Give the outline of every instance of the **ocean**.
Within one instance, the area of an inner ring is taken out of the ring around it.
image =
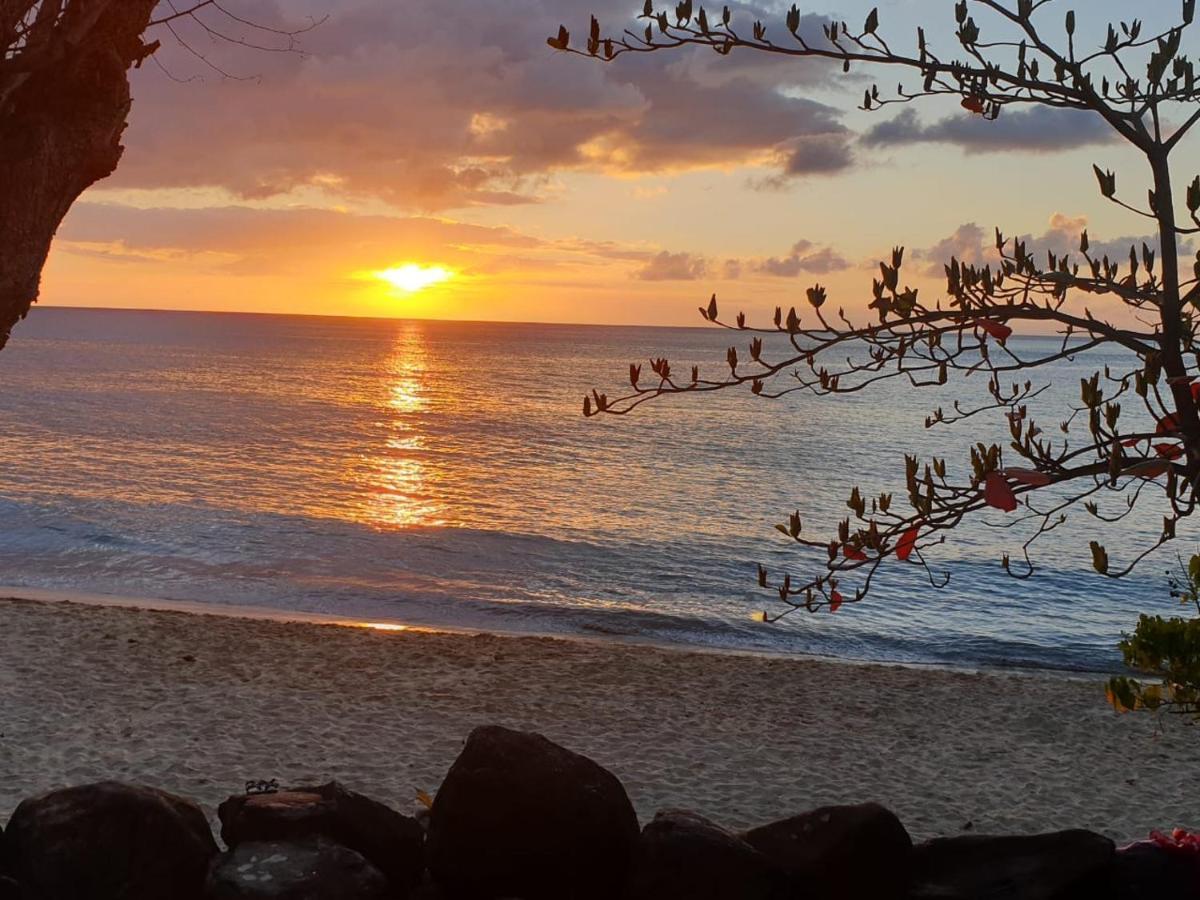
[[[38,308],[0,354],[0,585],[225,604],[502,632],[600,636],[686,646],[936,665],[1110,671],[1121,665],[1116,643],[1142,612],[1174,614],[1165,571],[1196,546],[1185,522],[1176,545],[1152,556],[1132,577],[1117,583],[1092,573],[1088,541],[1104,533],[1115,564],[1157,537],[1162,514],[1153,497],[1115,533],[1079,511],[1037,545],[1033,578],[1014,581],[999,566],[1001,552],[1019,553],[1028,530],[1000,528],[1002,512],[965,527],[928,555],[935,573],[952,579],[938,589],[918,566],[889,565],[865,603],[765,624],[754,619],[777,602],[756,586],[756,564],[802,576],[817,563],[773,528],[799,508],[808,534],[833,535],[852,485],[903,495],[903,454],[937,452],[961,471],[973,441],[1008,441],[1003,417],[981,416],[951,428],[924,429],[925,415],[954,398],[949,389],[916,390],[895,380],[854,396],[763,401],[744,392],[668,399],[625,417],[582,418],[582,397],[592,386],[619,394],[631,362],[666,355],[678,371],[696,362],[709,373],[724,371],[725,347],[748,339],[717,330],[470,323]],[[1052,388],[1031,405],[1055,434],[1086,373],[1125,361],[1116,352],[1092,353],[1030,374]],[[981,376],[956,385],[967,405],[986,401],[986,382]],[[1109,513],[1124,507],[1124,494],[1100,498]],[[1014,338],[1028,352],[1051,338]]]

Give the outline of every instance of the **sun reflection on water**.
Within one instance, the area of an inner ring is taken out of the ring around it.
[[[443,517],[444,508],[438,497],[438,477],[427,461],[432,450],[421,424],[429,405],[425,380],[427,373],[427,351],[424,335],[418,325],[400,332],[386,366],[386,390],[381,407],[384,417],[377,425],[385,434],[381,448],[365,458],[365,502],[363,512],[364,521],[380,527],[405,528],[445,524]]]

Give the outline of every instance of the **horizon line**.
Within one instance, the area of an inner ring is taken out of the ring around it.
[[[260,311],[244,310],[187,309],[156,307],[81,306],[68,304],[35,302],[30,308],[29,314],[46,310],[186,314],[297,318],[335,319],[340,320],[390,322],[427,322],[457,324],[492,325],[544,325],[564,327],[688,329],[699,331],[710,331],[711,327],[692,325],[678,325],[643,323],[564,322],[544,320],[496,320],[385,316],[323,313]]]
[[[406,317],[319,313],[297,313],[240,310],[182,309],[177,308],[84,306],[65,304],[34,302],[28,314],[45,310],[61,310],[65,311],[219,315],[255,317],[330,319],[368,322],[401,322],[405,323],[426,322],[445,324],[487,325],[540,326],[595,328],[682,329],[715,333],[727,329],[693,325],[673,325],[646,323],[561,322],[542,320],[507,320],[447,319],[428,317]],[[1061,334],[1054,332],[1014,335],[1016,339],[1033,338],[1061,338]]]

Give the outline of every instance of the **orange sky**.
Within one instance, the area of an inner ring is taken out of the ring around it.
[[[628,0],[513,0],[501,18],[488,0],[446,2],[279,0],[280,25],[329,12],[329,20],[302,38],[306,54],[265,54],[227,47],[214,50],[226,72],[261,76],[253,80],[221,79],[167,38],[158,62],[137,72],[126,158],[116,176],[89,192],[66,219],[45,272],[43,304],[497,320],[695,325],[710,292],[764,322],[776,304],[791,305],[816,281],[829,286],[833,301],[859,311],[867,302],[874,263],[896,243],[910,247],[908,281],[935,297],[941,289],[940,265],[950,253],[982,259],[995,225],[1065,251],[1087,223],[1095,243],[1141,236],[1143,224],[1097,198],[1090,163],[1117,169],[1133,194],[1143,194],[1144,165],[1090,120],[1014,113],[989,126],[944,103],[869,116],[853,110],[866,81],[819,64],[680,52],[604,65],[552,52],[543,41],[562,20],[582,25],[596,6],[616,26],[641,8]],[[880,5],[884,27],[906,40],[921,13],[935,37],[948,42],[951,4],[896,0]],[[403,290],[371,274],[405,267],[439,268],[451,277],[418,291]],[[839,3],[838,15],[855,19],[872,3]],[[1088,6],[1097,23],[1120,4],[1107,0]],[[821,17],[813,14],[804,27],[820,30]],[[234,9],[261,15],[248,0]]]

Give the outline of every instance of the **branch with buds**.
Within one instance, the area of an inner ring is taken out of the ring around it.
[[[824,20],[817,40],[794,5],[778,27],[755,22],[746,30],[725,6],[718,15],[684,0],[670,14],[649,2],[641,13],[646,27],[607,38],[593,17],[585,46],[576,49],[565,26],[549,42],[555,49],[612,62],[625,54],[703,46],[725,55],[737,47],[769,54],[831,61],[848,71],[857,64],[897,69],[915,76],[920,86],[884,96],[877,87],[865,92],[863,110],[940,95],[957,95],[966,111],[995,121],[1008,106],[1035,105],[1084,111],[1096,115],[1147,158],[1154,184],[1144,210],[1120,198],[1115,173],[1097,166],[1093,169],[1102,197],[1156,223],[1157,245],[1131,246],[1127,259],[1094,253],[1085,230],[1077,252],[1036,259],[1025,243],[995,232],[996,264],[945,263],[946,295],[930,303],[903,280],[904,249],[881,262],[867,304],[871,320],[858,321],[841,308],[831,315],[827,288],[816,284],[806,291],[806,310],[777,308],[770,324],[752,324],[743,312],[724,319],[716,295],[699,312],[706,322],[750,338],[728,348],[719,375],[674,371],[668,358],[652,359],[648,379],[639,363],[630,366],[629,390],[613,397],[594,389],[584,401],[584,416],[623,415],[665,396],[741,390],[760,400],[799,394],[826,396],[856,393],[897,378],[914,388],[945,385],[955,376],[986,375],[989,399],[981,405],[935,409],[924,421],[928,429],[991,413],[1002,415],[1010,438],[1004,445],[980,443],[971,450],[965,475],[953,476],[945,459],[905,457],[903,509],[889,493],[869,498],[856,486],[846,503],[850,512],[831,536],[809,537],[798,511],[777,527],[791,542],[825,553],[822,571],[800,580],[759,570],[759,585],[776,593],[782,605],[774,620],[797,610],[836,609],[864,599],[883,564],[921,565],[934,585],[945,584],[928,566],[925,554],[965,520],[992,508],[1009,516],[1004,526],[1032,525],[1018,564],[1005,555],[1001,564],[1013,577],[1028,578],[1035,570],[1032,552],[1038,540],[1061,526],[1075,506],[1102,522],[1122,522],[1147,495],[1157,495],[1167,511],[1160,536],[1117,565],[1098,541],[1089,546],[1095,571],[1115,579],[1126,575],[1153,551],[1176,537],[1177,523],[1195,513],[1200,485],[1200,347],[1194,307],[1200,303],[1200,255],[1186,278],[1180,271],[1180,238],[1200,230],[1200,176],[1191,183],[1184,200],[1193,225],[1179,225],[1172,185],[1170,155],[1200,118],[1200,91],[1193,61],[1181,53],[1183,33],[1194,23],[1195,1],[1184,0],[1179,25],[1148,36],[1139,20],[1109,25],[1104,45],[1088,51],[1077,45],[1074,12],[1052,24],[1056,0],[962,0],[952,4],[958,56],[940,53],[918,28],[915,53],[898,53],[882,35],[879,13],[873,9],[860,29]],[[1137,364],[1117,373],[1106,365],[1081,382],[1079,402],[1069,407],[1056,439],[1031,418],[1027,404],[1046,389],[1031,377],[1038,369],[1116,347],[1129,351]],[[1082,299],[1090,295],[1116,300],[1141,327],[1131,328],[1093,313]],[[1010,338],[1018,331],[1055,331],[1062,338],[1053,349],[1034,352]],[[1119,513],[1102,512],[1099,496],[1119,496]]]

